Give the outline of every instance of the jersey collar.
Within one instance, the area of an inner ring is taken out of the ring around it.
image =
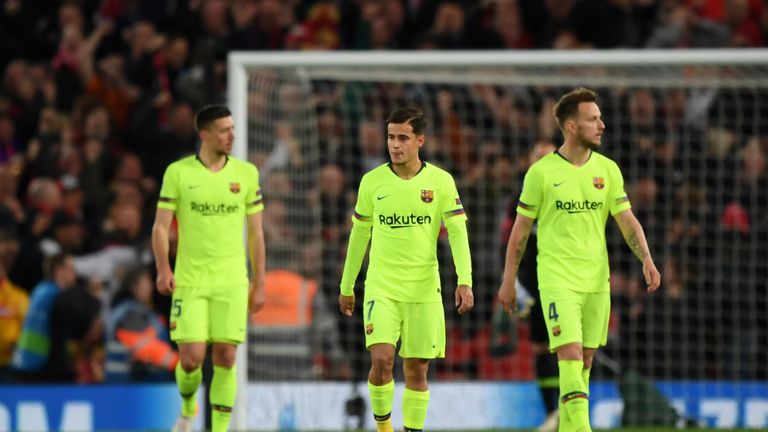
[[[419,170],[415,175],[414,173],[414,178],[420,173],[423,171],[426,166],[426,162],[422,160],[421,162],[421,166]],[[391,162],[390,162],[386,164],[392,172],[397,176],[399,177],[399,175],[395,172]]]
[[[575,166],[573,163],[560,153],[559,154],[559,149],[557,149],[553,152],[560,157],[565,161],[570,164]],[[584,165],[590,161],[591,159],[591,157],[594,152],[595,151],[591,150],[590,151],[588,158],[585,162]]]
[[[202,165],[207,169],[210,169],[202,160],[199,155],[199,153],[196,153],[195,155],[195,159]],[[226,166],[229,160],[229,156],[225,156],[225,162],[223,166],[222,165],[222,169]]]

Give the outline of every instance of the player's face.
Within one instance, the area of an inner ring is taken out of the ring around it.
[[[232,117],[228,116],[216,120],[207,128],[202,133],[202,140],[215,152],[220,156],[226,156],[231,153],[234,140],[234,122]]]
[[[387,127],[387,144],[392,164],[399,165],[403,165],[418,159],[418,155],[419,149],[424,145],[424,135],[417,135],[414,133],[411,125],[402,123],[389,123]]]
[[[598,148],[601,144],[602,135],[605,129],[605,125],[602,120],[600,110],[597,104],[593,102],[584,102],[579,104],[579,112],[574,121],[576,126],[575,131],[577,141],[584,146],[591,149]]]

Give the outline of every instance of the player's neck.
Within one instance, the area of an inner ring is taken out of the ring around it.
[[[218,172],[226,165],[227,161],[227,155],[218,154],[217,152],[209,150],[205,146],[201,146],[198,156],[199,160],[210,170],[214,172]]]
[[[591,158],[591,149],[577,143],[565,140],[567,141],[557,150],[559,154],[575,166],[582,166]]]
[[[390,166],[395,173],[397,175],[404,180],[408,180],[416,176],[421,170],[423,166],[423,162],[418,158],[408,162],[404,164],[398,164],[390,163]]]

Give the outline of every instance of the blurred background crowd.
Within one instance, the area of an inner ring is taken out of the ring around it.
[[[0,252],[0,381],[90,383],[108,381],[171,379],[176,356],[164,330],[170,302],[156,294],[149,238],[162,172],[170,162],[195,151],[194,111],[206,103],[225,102],[227,53],[233,50],[396,50],[763,47],[768,36],[768,7],[763,0],[496,0],[474,1],[404,0],[3,0],[0,10]],[[663,272],[664,288],[656,297],[643,298],[639,269],[626,248],[615,247],[612,282],[616,306],[611,354],[655,377],[766,378],[765,289],[768,221],[768,129],[753,120],[768,116],[767,90],[656,90],[599,88],[608,125],[606,152],[624,168],[628,192]],[[450,324],[452,350],[440,373],[447,377],[499,379],[531,377],[506,356],[477,360],[493,340],[493,297],[501,270],[500,238],[534,144],[561,140],[550,108],[563,88],[532,87],[513,90],[502,86],[359,86],[330,81],[311,88],[317,121],[317,142],[307,142],[289,123],[273,122],[258,138],[251,159],[260,166],[266,202],[265,229],[274,269],[287,268],[314,282],[316,334],[307,341],[324,340],[320,347],[310,347],[310,377],[341,378],[364,376],[360,324],[337,319],[335,301],[354,194],[361,173],[387,160],[383,121],[389,110],[401,104],[421,103],[433,122],[424,157],[454,172],[469,215],[477,301],[485,303],[466,323]],[[349,116],[345,95],[355,94],[371,108]],[[309,208],[321,215],[320,237],[307,233]],[[301,246],[301,261],[281,260],[281,251]],[[288,174],[309,164],[316,176],[297,180]],[[280,104],[297,97],[299,89],[281,86]],[[445,267],[450,267],[450,255],[442,249]]]

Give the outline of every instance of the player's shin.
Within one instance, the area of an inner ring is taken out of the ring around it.
[[[377,427],[377,432],[393,432],[393,428],[391,420],[391,415],[394,396],[394,379],[388,383],[377,386],[368,381],[368,387],[371,405],[372,410]]]
[[[430,395],[429,391],[417,391],[406,388],[404,391],[402,405],[404,425],[405,431],[419,431],[423,429],[425,421]]]
[[[231,417],[231,412],[235,401],[237,390],[236,367],[229,368],[218,366],[214,366],[214,371],[210,389],[211,419],[212,432],[227,432]]]
[[[590,378],[591,368],[585,368],[583,369],[582,370],[582,379],[586,389],[586,393],[589,394],[589,386]]]
[[[560,387],[562,407],[567,413],[573,432],[587,432],[591,431],[589,423],[588,390],[585,385],[582,377],[582,373],[584,369],[582,360],[561,360],[558,362],[560,375]]]
[[[182,415],[189,418],[194,417],[197,413],[197,391],[202,381],[202,372],[200,367],[191,372],[187,372],[182,368],[181,361],[176,365],[175,374],[177,385],[182,398]]]

